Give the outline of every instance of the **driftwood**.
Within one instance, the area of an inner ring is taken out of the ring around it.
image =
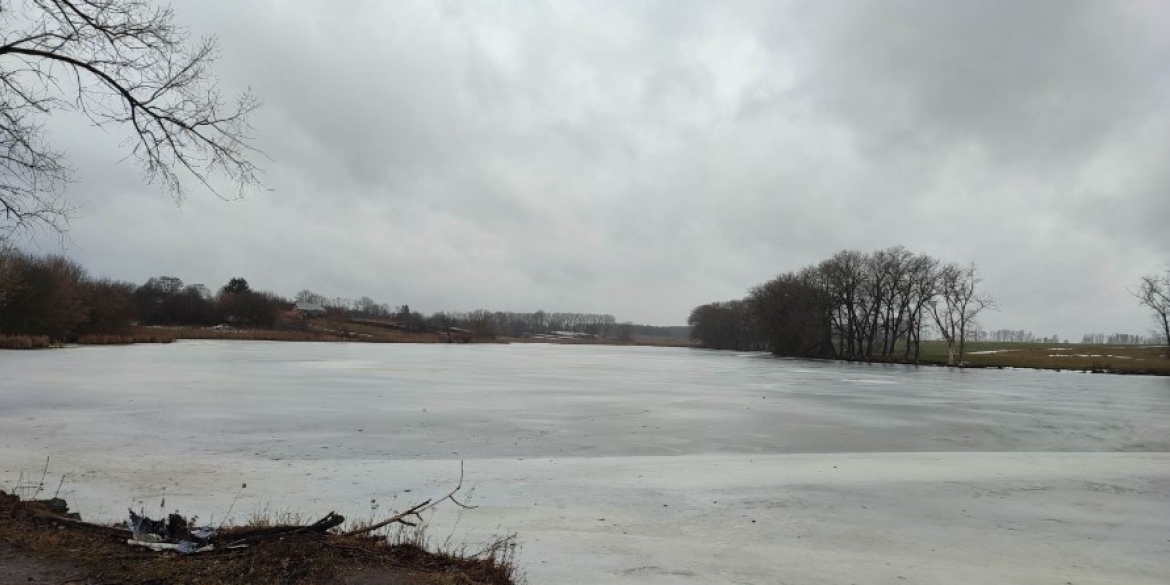
[[[31,516],[38,520],[56,523],[121,539],[128,539],[132,538],[132,532],[128,529],[124,528],[91,523],[62,516],[39,514],[35,514]]]
[[[466,509],[474,509],[475,507],[461,503],[455,498],[455,494],[460,491],[463,483],[464,475],[463,464],[461,460],[460,478],[455,488],[442,497],[436,500],[428,499],[403,512],[393,515],[386,519],[373,525],[356,529],[342,534],[347,537],[371,532],[391,524],[397,523],[409,526],[417,526],[417,523],[407,519],[413,517],[420,522],[422,521],[421,513],[434,508],[443,502],[448,500],[460,507]]]
[[[296,534],[317,533],[322,534],[344,523],[345,518],[338,514],[331,512],[311,525],[299,526],[278,526],[252,529],[231,534],[231,540],[222,546],[228,548],[255,543],[260,541],[277,539]]]

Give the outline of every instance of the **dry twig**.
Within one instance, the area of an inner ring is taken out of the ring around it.
[[[416,518],[419,522],[423,521],[421,513],[434,508],[448,500],[460,507],[466,509],[474,509],[475,507],[460,502],[454,497],[462,488],[464,476],[464,466],[461,460],[459,483],[443,497],[436,500],[428,499],[403,512],[394,515],[380,522],[367,527],[360,528],[344,533],[344,536],[351,536],[368,533],[394,523],[402,524],[413,527],[418,524],[407,519],[412,517]]]

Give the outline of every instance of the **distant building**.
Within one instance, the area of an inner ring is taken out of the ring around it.
[[[296,303],[294,309],[296,315],[302,318],[311,318],[320,317],[324,315],[326,311],[324,307],[318,303],[306,302],[302,301]]]

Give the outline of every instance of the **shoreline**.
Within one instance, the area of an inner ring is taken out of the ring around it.
[[[604,339],[507,337],[479,338],[468,336],[456,338],[437,331],[380,331],[377,335],[361,331],[337,332],[284,330],[171,327],[140,327],[123,335],[90,336],[75,343],[51,344],[47,338],[33,338],[29,336],[0,336],[0,349],[57,349],[80,346],[109,345],[162,344],[182,340],[267,341],[283,342],[447,344],[519,344],[598,345],[621,347],[669,347],[731,351],[698,347],[693,341],[676,338],[637,336],[631,341]],[[1170,358],[1165,357],[1166,346],[1069,345],[1039,350],[1032,348],[1006,349],[967,353],[966,362],[960,365],[946,363],[945,359],[928,357],[917,360],[850,360],[834,358],[816,358],[760,353],[786,359],[801,359],[852,364],[919,366],[965,369],[1027,370],[1125,375],[1170,376]],[[1061,351],[1087,352],[1071,354],[1050,353]]]
[[[543,343],[569,345],[654,346],[659,347],[697,347],[692,341],[678,338],[636,336],[629,341],[605,338],[596,339],[541,337],[478,337],[461,333],[450,334],[439,331],[419,331],[391,330],[369,327],[352,327],[347,330],[331,329],[316,327],[304,330],[284,329],[240,329],[175,326],[141,326],[118,334],[84,336],[75,342],[63,343],[51,342],[47,336],[0,336],[0,349],[52,349],[77,346],[106,345],[164,344],[182,340],[270,341],[291,342],[321,342],[441,344],[482,344]]]
[[[1092,374],[1105,374],[1135,376],[1157,376],[1161,377],[1170,376],[1170,362],[1161,369],[1115,369],[1107,365],[1103,367],[1091,365],[1083,367],[1077,367],[1059,364],[1047,365],[1019,365],[1008,363],[980,363],[948,364],[944,361],[922,360],[918,361],[882,360],[849,360],[826,358],[797,358],[793,356],[775,356],[775,357],[795,359],[816,359],[820,361],[850,364],[921,366],[947,368],[962,370],[981,370],[985,369],[998,370],[1044,371]]]
[[[1164,529],[1165,522],[1115,524],[1108,518],[1148,511],[1165,493],[1165,452],[928,452],[748,454],[535,459],[498,458],[469,461],[469,476],[478,484],[477,511],[463,516],[458,537],[465,542],[487,538],[503,524],[521,536],[521,567],[533,582],[616,585],[637,578],[665,580],[686,571],[695,582],[731,583],[733,576],[762,583],[781,575],[801,583],[848,583],[862,573],[891,583],[901,574],[919,582],[937,582],[951,571],[961,570],[969,583],[1002,583],[1005,573],[1030,582],[1057,570],[1075,582],[1113,577],[1136,583],[1154,583],[1163,564],[1156,550],[1138,545]],[[295,481],[305,470],[321,471],[322,463],[302,462],[290,469],[278,462],[260,462],[245,475],[229,459],[220,463],[225,476],[247,475],[249,490],[282,498],[285,505],[309,510],[312,499],[345,487],[343,482],[308,485]],[[325,464],[333,477],[361,477],[370,468],[393,469],[398,477],[449,478],[451,461],[422,460],[398,461],[352,460]],[[132,479],[113,473],[77,488],[88,493],[89,510],[97,500],[116,502],[122,494],[139,492],[123,482]],[[226,499],[198,489],[199,498],[182,497],[189,509],[222,509]],[[457,511],[448,510],[433,519],[436,535],[457,521]],[[510,482],[533,477],[546,478],[547,484],[517,492]],[[362,507],[356,497],[334,501],[349,501],[357,518]],[[681,527],[667,537],[660,533],[664,524]],[[202,487],[226,483],[202,476]],[[1076,558],[1090,559],[1094,562],[1076,569]],[[552,509],[558,521],[536,514]],[[583,494],[573,486],[601,487]],[[761,543],[743,544],[745,532]],[[904,560],[891,567],[890,557]]]
[[[111,582],[224,583],[338,583],[351,584],[396,583],[404,585],[441,585],[455,581],[472,585],[513,585],[519,578],[514,537],[501,538],[479,553],[470,554],[457,548],[431,545],[424,525],[411,529],[379,529],[359,521],[355,523],[333,513],[315,523],[298,522],[280,523],[271,518],[255,517],[246,522],[197,530],[175,511],[164,522],[145,519],[146,524],[129,529],[126,522],[86,522],[76,513],[68,513],[69,504],[64,499],[26,499],[0,489],[0,513],[7,519],[0,527],[0,581],[94,584]]]

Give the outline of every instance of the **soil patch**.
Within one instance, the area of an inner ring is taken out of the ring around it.
[[[242,548],[187,555],[170,552],[156,552],[129,545],[115,528],[102,533],[79,525],[40,504],[26,502],[0,491],[0,584],[18,583],[135,584],[311,584],[338,583],[358,585],[512,585],[516,579],[508,558],[492,555],[476,558],[430,552],[413,543],[388,543],[384,537],[344,536],[332,533],[299,533]]]

